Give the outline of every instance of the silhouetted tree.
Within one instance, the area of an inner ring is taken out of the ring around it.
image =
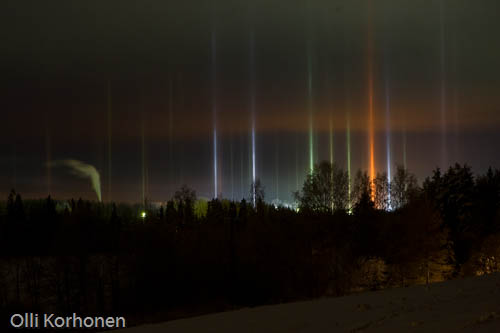
[[[196,192],[192,189],[187,186],[188,185],[183,185],[180,189],[176,191],[173,198],[177,203],[181,202],[187,204],[185,203],[189,203],[193,204],[196,200]]]
[[[372,200],[370,194],[371,193],[365,189],[366,190],[362,192],[359,200],[354,207],[354,215],[363,217],[364,218],[368,217],[373,215],[375,211],[375,204]]]
[[[390,209],[390,183],[387,176],[387,173],[378,173],[374,181],[375,196],[374,204],[377,209],[386,210]]]
[[[439,197],[442,190],[443,181],[441,172],[440,168],[435,168],[437,169],[433,170],[433,174],[431,178],[427,177],[426,178],[423,183],[423,192],[424,194],[429,200],[434,201]],[[439,206],[436,201],[435,203],[437,208],[439,208]]]
[[[241,226],[245,226],[248,219],[248,206],[247,201],[243,198],[240,203],[239,206],[238,217],[239,223]]]
[[[42,251],[46,251],[52,243],[56,230],[59,226],[59,217],[56,210],[56,204],[50,195],[42,202],[42,210],[38,221],[32,221],[32,228],[36,233],[33,238],[30,242],[34,250],[39,252]]]
[[[113,236],[116,238],[121,229],[121,222],[119,217],[118,216],[117,208],[115,203],[112,204],[112,209],[110,219],[110,223]]]
[[[196,192],[192,189],[187,186],[188,185],[183,185],[180,189],[176,191],[174,197],[174,201],[176,202],[177,206],[178,213],[181,220],[180,222],[182,225],[191,224],[194,220],[194,206],[196,199]]]
[[[15,207],[16,193],[14,189],[12,189],[9,194],[7,201],[7,216],[8,220],[12,220],[11,221],[15,219]]]
[[[210,223],[222,223],[224,220],[224,210],[222,205],[219,199],[215,198],[208,202],[207,211],[207,221]]]
[[[385,253],[384,257],[389,265],[390,280],[403,286],[413,283],[426,283],[444,280],[452,273],[454,254],[448,228],[443,227],[441,218],[438,211],[434,207],[433,203],[424,197],[416,199],[396,212],[384,230],[384,235],[381,240],[386,242],[384,248]]]
[[[328,212],[332,213],[336,211],[346,211],[348,207],[348,182],[349,180],[347,172],[337,166],[338,165],[324,161],[315,166],[312,173],[308,175],[300,192],[295,193],[295,199],[298,201],[300,210],[309,210],[319,212]]]
[[[163,222],[164,218],[164,209],[163,205],[161,205],[159,210],[158,217],[160,222]]]
[[[495,221],[496,216],[500,213],[500,171],[489,168],[485,175],[481,175],[477,177],[475,187],[474,213],[474,219],[480,223],[481,232],[480,233],[485,236],[494,233],[500,232],[500,225],[496,224]]]
[[[250,187],[250,193],[249,202],[251,202],[256,206],[260,205],[259,204],[259,203],[263,203],[265,198],[265,188],[261,183],[260,179],[256,179],[254,183],[253,181]],[[255,198],[255,203],[254,201]]]
[[[7,214],[8,220],[15,221],[16,224],[22,224],[26,222],[26,218],[23,201],[21,195],[15,192],[15,190],[11,190],[8,198],[7,205]]]
[[[372,196],[372,192],[373,190],[371,184],[370,179],[366,171],[364,172],[358,170],[354,179],[354,181],[351,196],[351,200],[350,207],[353,208],[357,205],[362,198],[362,196],[365,196],[371,200]]]
[[[471,253],[472,248],[478,240],[477,238],[480,233],[480,227],[473,217],[475,191],[473,174],[468,166],[456,164],[449,168],[442,178],[441,189],[438,193],[436,200],[444,223],[450,230],[453,241],[455,254],[457,262],[457,273],[462,264],[466,262]]]
[[[399,209],[403,207],[408,204],[411,198],[416,194],[418,190],[418,186],[417,181],[415,176],[402,166],[397,166],[396,172],[393,178],[390,186],[391,196],[391,207],[394,209]]]
[[[175,204],[173,200],[169,200],[166,207],[165,214],[166,222],[168,223],[172,223],[176,220],[177,216],[177,211],[175,207]]]

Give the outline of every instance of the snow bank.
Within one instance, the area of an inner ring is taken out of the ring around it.
[[[449,332],[462,331],[485,332],[500,332],[500,273],[479,277],[449,281],[430,285],[429,291],[425,286],[417,286],[364,293],[343,297],[261,307],[246,309],[166,322],[153,325],[148,325],[115,331],[128,333],[141,332],[147,333],[166,332],[172,333],[189,332],[215,332],[219,333],[248,332],[404,332]]]

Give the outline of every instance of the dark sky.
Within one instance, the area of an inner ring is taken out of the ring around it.
[[[329,159],[330,119],[333,127],[334,160],[345,168],[347,161],[346,130],[351,130],[352,169],[369,169],[368,128],[374,126],[375,171],[386,172],[388,150],[392,166],[403,163],[405,141],[408,168],[422,180],[437,166],[444,166],[456,161],[468,164],[481,173],[488,166],[500,167],[500,154],[496,144],[500,139],[500,45],[498,41],[500,4],[494,0],[452,0],[420,1],[403,0],[361,1],[219,1],[4,1],[0,4],[1,63],[0,94],[1,121],[0,192],[6,194],[12,186],[27,197],[45,196],[49,190],[57,197],[79,196],[95,199],[90,183],[60,170],[45,167],[48,160],[77,159],[93,165],[101,172],[103,199],[141,201],[144,180],[144,195],[155,201],[166,200],[183,182],[196,189],[200,196],[213,197],[213,128],[216,121],[218,145],[218,189],[224,197],[247,198],[251,175],[251,119],[252,85],[255,105],[257,175],[264,183],[268,199],[290,200],[290,195],[304,179],[309,164],[309,116],[313,118],[314,160]],[[369,75],[373,78],[373,124],[369,124]],[[251,54],[251,34],[254,39],[254,58]]]

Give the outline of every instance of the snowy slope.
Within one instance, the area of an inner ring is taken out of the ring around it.
[[[432,284],[428,291],[425,286],[419,286],[364,293],[343,297],[261,307],[221,313],[173,321],[152,325],[147,325],[116,331],[129,333],[138,332],[167,332],[171,333],[186,332],[215,332],[219,333],[240,332],[404,332],[454,332],[458,331],[483,332],[500,332],[500,273],[491,275]]]

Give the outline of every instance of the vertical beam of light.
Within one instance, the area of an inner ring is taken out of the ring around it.
[[[448,162],[447,151],[447,141],[446,137],[447,127],[446,120],[447,122],[447,117],[446,113],[447,109],[446,100],[447,100],[446,91],[446,55],[445,42],[446,44],[445,35],[445,15],[444,0],[440,0],[440,56],[441,76],[440,99],[441,103],[440,107],[441,125],[441,164],[443,168],[446,168]]]
[[[299,145],[298,134],[295,134],[295,190],[298,191],[299,191]]]
[[[407,136],[406,121],[406,117],[404,117],[403,124],[402,134],[403,148],[403,166],[406,171],[408,169],[407,160]],[[403,111],[403,115],[405,115],[404,113]]]
[[[169,184],[173,185],[174,175],[174,145],[173,138],[174,132],[173,133],[174,126],[173,128],[174,116],[174,106],[173,101],[174,97],[173,92],[173,80],[170,76],[169,83],[169,94],[168,117],[168,160]],[[169,189],[172,190],[172,188]]]
[[[250,86],[250,100],[251,122],[251,150],[252,176],[252,184],[255,184],[256,180],[256,126],[255,121],[256,115],[255,104],[256,94],[255,87],[256,83],[255,72],[255,38],[253,29],[250,34]],[[255,189],[252,185],[253,192],[252,193],[252,200],[255,208],[256,202],[256,196]]]
[[[333,143],[334,145],[333,136],[333,124],[332,115],[330,112],[329,121],[329,154],[330,164],[333,164],[334,162],[334,150]]]
[[[309,125],[309,170],[311,175],[313,173],[314,163],[314,128],[313,107],[313,103],[312,98],[313,100],[312,73],[312,63],[311,46],[308,42],[307,58],[308,78],[307,84],[308,88],[308,103]]]
[[[372,91],[370,94],[370,114],[369,118],[370,122],[370,128],[369,132],[370,140],[369,144],[370,152],[370,176],[371,196],[373,202],[375,199],[375,169],[374,148],[374,140],[373,119],[372,94]]]
[[[247,196],[248,192],[247,193],[248,188],[247,186],[248,184],[252,185],[254,182],[252,172],[253,174],[252,165],[252,138],[251,131],[245,143],[246,143],[248,144],[247,148],[247,163],[248,161],[247,167],[248,183],[245,183],[244,195]],[[250,194],[249,200],[252,205],[253,205],[254,201],[254,195],[252,191],[253,187],[251,185],[249,194]]]
[[[13,175],[12,179],[13,189],[17,190],[17,146],[15,142],[12,146],[13,149],[12,154],[12,173]]]
[[[386,141],[387,175],[387,182],[390,183],[392,177],[391,168],[392,161],[391,150],[391,133],[390,110],[390,99],[389,80],[387,70],[387,66],[386,68],[385,88],[386,106],[386,115],[385,113],[386,119]],[[389,205],[389,210],[391,210],[391,195],[389,190],[387,194]]]
[[[454,36],[453,41],[453,51],[452,49],[453,61],[452,63],[453,69],[453,127],[454,131],[453,136],[453,142],[454,148],[453,152],[454,160],[451,162],[458,162],[460,158],[460,150],[459,139],[460,135],[459,130],[459,84],[459,68],[458,70],[459,63],[457,39],[458,37]]]
[[[252,181],[255,185],[256,179],[256,139],[254,123],[253,122],[252,131]],[[255,206],[256,200],[256,195],[255,190],[254,188],[253,195],[253,202]]]
[[[107,90],[107,199],[110,203],[112,199],[112,110],[111,91],[110,82],[108,79]]]
[[[217,161],[218,157],[217,150],[217,111],[216,88],[217,80],[216,73],[217,75],[216,66],[216,33],[214,29],[212,32],[212,102],[213,140],[213,169],[214,191],[214,198],[218,198],[218,166]]]
[[[327,93],[328,101],[329,117],[328,121],[329,127],[329,161],[332,166],[334,162],[334,139],[333,116],[333,111],[334,111],[332,94],[331,93],[330,78],[328,72],[328,68],[326,71],[325,80],[325,84]]]
[[[178,87],[178,91],[177,95],[179,96],[178,105],[179,114],[184,114],[186,108],[185,99],[186,92],[184,81],[184,77],[183,72],[179,72],[177,85]],[[185,168],[186,162],[186,149],[184,144],[179,144],[180,152],[179,161],[178,165],[183,166],[179,168],[179,177],[181,184],[186,184],[186,174],[190,174],[188,168]],[[219,178],[219,188],[223,188],[220,184],[220,177]],[[218,174],[220,176],[220,168]],[[220,160],[220,155],[219,158]],[[219,193],[220,195],[220,190]]]
[[[386,143],[386,152],[387,174],[387,183],[390,187],[392,176],[392,145],[391,112],[391,91],[390,86],[391,72],[391,68],[389,64],[391,63],[389,39],[386,36],[384,46],[384,65],[385,87],[385,109]],[[387,192],[388,207],[386,208],[390,211],[392,210],[391,197],[391,193],[390,188]]]
[[[49,195],[51,194],[52,180],[51,168],[49,166],[51,162],[52,158],[51,139],[49,125],[49,116],[47,112],[45,115],[45,142],[46,164],[46,178],[47,194]]]
[[[368,26],[367,24],[368,32],[367,41],[368,70],[368,75],[369,107],[369,162],[369,167],[371,187],[371,197],[374,202],[375,196],[374,188],[375,172],[375,155],[374,148],[375,144],[374,140],[374,111],[373,100],[374,96],[373,85],[373,45],[372,26],[371,17],[372,13],[371,8],[371,1],[369,2],[368,21]]]
[[[251,129],[249,129],[249,133],[245,140],[244,139],[246,145],[245,147],[247,148],[246,153],[247,157],[246,164],[246,173],[248,177],[246,180],[249,181],[245,183],[245,188],[243,192],[245,196],[246,197],[248,193],[251,196],[248,198],[250,203],[253,204],[253,192],[251,191],[253,187],[250,186],[250,192],[247,192],[249,188],[248,188],[247,184],[253,184],[252,167],[252,140]]]
[[[308,116],[309,128],[309,171],[311,175],[313,173],[314,165],[314,125],[313,102],[313,73],[312,54],[313,50],[312,39],[312,27],[311,12],[310,1],[307,1],[307,29],[307,44],[306,48],[307,56],[307,90],[308,94],[307,101]]]
[[[230,175],[231,181],[230,179],[231,187],[231,201],[234,201],[234,167],[233,148],[233,133],[231,130],[230,145]]]
[[[332,167],[334,162],[333,149],[333,125],[332,114],[330,111],[329,120],[329,154],[330,164]],[[333,167],[330,179],[331,177],[332,191],[333,189]],[[334,209],[334,203],[332,199],[331,201],[331,209],[332,213]]]
[[[344,65],[343,77],[344,83],[344,93],[345,97],[344,106],[346,118],[346,157],[348,180],[348,213],[351,214],[352,212],[352,183],[351,160],[351,126],[350,113],[351,105],[349,77],[348,76],[350,72],[348,66],[347,61]],[[344,55],[345,59],[348,59],[349,51],[349,42],[350,40],[348,36],[347,29],[348,24],[344,21]]]
[[[144,208],[146,208],[146,163],[145,142],[145,135],[144,114],[143,115],[142,113],[141,130],[141,155],[142,165],[141,163],[142,183],[141,189],[142,195],[141,200]]]
[[[326,89],[327,95],[329,115],[328,122],[329,130],[328,139],[329,145],[328,143],[329,153],[329,164],[333,167],[334,157],[334,149],[333,126],[333,99],[332,97],[330,83],[328,69],[326,69],[325,82]],[[330,177],[331,185],[331,189],[333,192],[333,168],[332,171]],[[334,204],[333,200],[330,200],[330,208],[332,213],[334,210]]]
[[[245,197],[244,188],[244,143],[243,136],[240,136],[240,147],[239,151],[240,153],[240,200],[241,200]]]
[[[278,135],[276,135],[275,140],[275,175],[276,195],[276,199],[279,200],[279,139]]]
[[[352,182],[351,161],[351,134],[350,115],[349,110],[347,110],[347,114],[346,116],[347,120],[346,127],[346,143],[347,147],[346,147],[347,157],[347,161],[348,183],[348,187],[349,211],[351,211],[352,210],[351,199],[352,188],[351,187]]]

